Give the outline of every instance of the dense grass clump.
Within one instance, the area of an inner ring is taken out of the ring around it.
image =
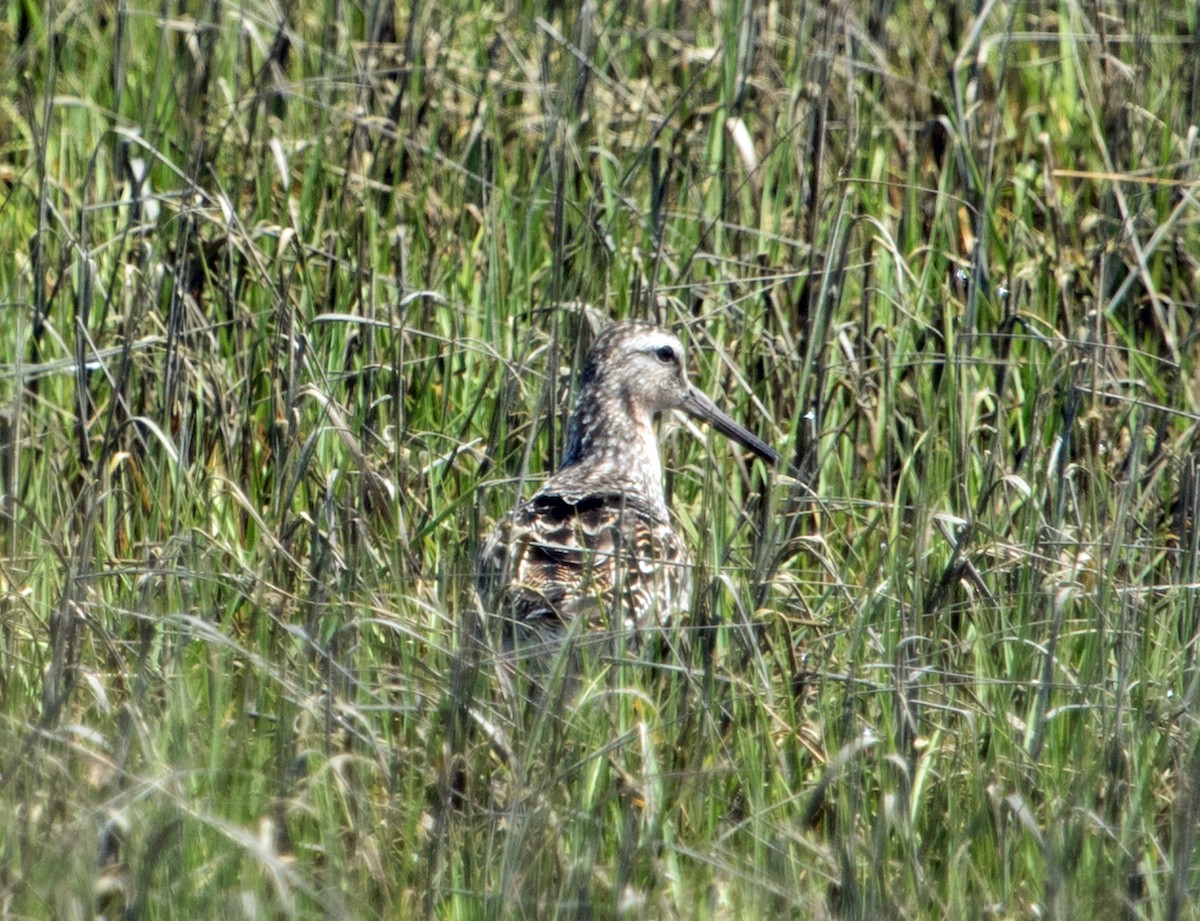
[[[1200,800],[1199,538],[1200,24],[1194,4],[1032,2],[496,5],[460,0],[428,4],[13,1],[0,18],[0,473],[0,913],[5,917],[687,918],[1196,918]],[[483,534],[559,458],[581,350],[598,324],[625,316],[658,320],[689,341],[693,379],[788,458],[773,472],[677,418],[663,421],[668,490],[698,564],[695,610],[654,649],[597,654],[577,679],[552,674],[535,706],[474,637],[473,559]]]

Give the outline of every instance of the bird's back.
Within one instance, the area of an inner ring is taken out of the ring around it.
[[[565,495],[548,487],[509,513],[495,528],[481,555],[478,587],[485,606],[500,620],[506,645],[560,644],[575,621],[583,617],[585,629],[636,630],[666,622],[686,607],[691,587],[691,563],[685,544],[667,522],[629,493]]]

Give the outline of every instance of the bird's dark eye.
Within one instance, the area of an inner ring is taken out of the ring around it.
[[[670,364],[675,362],[676,356],[672,347],[664,344],[655,350],[655,354],[658,359],[665,364]]]

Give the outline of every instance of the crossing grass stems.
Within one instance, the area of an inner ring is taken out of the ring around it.
[[[1197,887],[1195,316],[1197,62],[1194,11],[1169,5],[841,3],[576,5],[188,3],[168,11],[131,0],[115,4],[7,4],[0,21],[0,278],[0,907],[12,917],[557,917],[1190,917]],[[693,601],[663,650],[606,652],[572,682],[549,677],[537,707],[500,679],[495,659],[472,643],[475,557],[490,527],[559,463],[588,328],[629,317],[688,331],[692,380],[737,419],[760,421],[785,460],[773,476],[672,418],[658,432],[674,526],[695,558]]]

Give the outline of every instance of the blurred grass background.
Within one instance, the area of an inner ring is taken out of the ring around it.
[[[7,918],[1196,918],[1200,769],[1197,573],[1200,26],[1195,3],[1019,2],[527,3],[12,0],[0,18],[0,551],[0,916]],[[696,382],[788,458],[769,476],[732,447],[674,418],[663,422],[668,488],[699,565],[696,609],[661,657],[596,663],[578,687],[529,709],[464,642],[479,537],[557,461],[587,330],[625,316],[653,319],[681,332]]]

